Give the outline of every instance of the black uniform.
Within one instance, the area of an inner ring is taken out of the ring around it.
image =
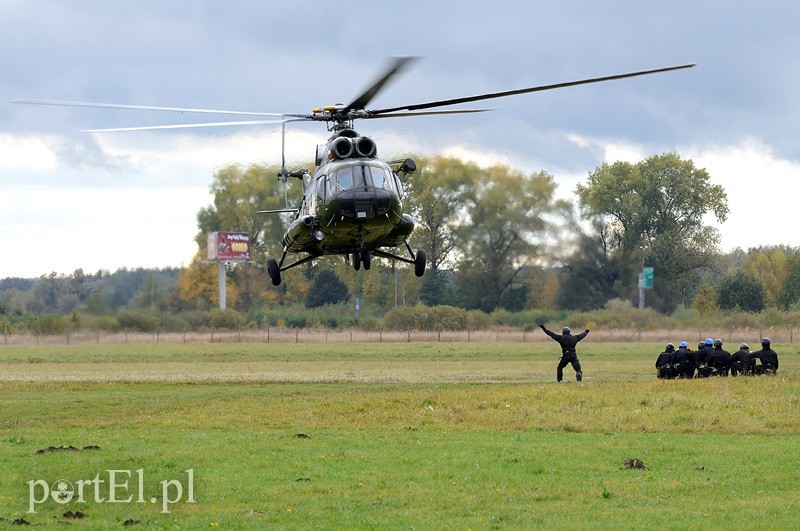
[[[759,365],[755,366],[755,374],[773,373],[777,372],[779,363],[778,362],[778,356],[776,352],[771,349],[770,345],[761,345],[764,347],[759,351],[752,353],[752,360],[759,359],[762,363]]]
[[[707,377],[711,375],[711,369],[710,364],[711,358],[714,348],[713,346],[706,343],[704,347],[700,349],[696,352],[697,364],[697,373],[696,377]]]
[[[655,364],[657,371],[657,378],[662,379],[672,379],[676,377],[676,372],[674,368],[676,352],[673,344],[668,344],[664,351],[658,357]]]
[[[566,326],[561,335],[555,333],[547,329],[544,325],[539,325],[546,334],[559,343],[562,349],[562,356],[557,367],[557,381],[561,382],[563,378],[563,368],[570,362],[576,373],[577,382],[582,380],[582,370],[576,352],[576,344],[585,337],[589,333],[588,329],[581,333],[576,335],[572,335]]]
[[[719,376],[728,376],[731,362],[731,354],[727,351],[723,349],[721,344],[715,346],[710,356],[709,365],[712,370],[712,374],[715,374]]]
[[[732,376],[743,375],[752,375],[754,372],[753,368],[754,364],[751,358],[751,353],[748,347],[745,346],[732,355],[730,370]]]
[[[683,348],[680,348],[675,351],[675,364],[677,367],[677,372],[676,377],[693,379],[696,366],[696,360],[695,353],[687,347]]]

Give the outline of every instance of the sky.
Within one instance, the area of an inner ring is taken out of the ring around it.
[[[690,63],[698,65],[685,70],[505,98],[464,106],[493,109],[486,113],[360,121],[356,130],[376,140],[380,156],[451,154],[485,165],[503,163],[530,174],[544,169],[555,177],[559,196],[576,200],[575,190],[601,163],[632,162],[671,151],[707,170],[712,182],[726,189],[731,215],[719,227],[722,251],[768,245],[800,246],[800,233],[795,229],[797,196],[800,189],[800,43],[800,3],[787,1],[540,1],[349,0],[339,1],[192,0],[119,2],[95,1],[0,0],[0,278],[131,268],[187,266],[196,251],[197,212],[211,203],[210,187],[215,171],[231,164],[280,163],[280,126],[272,125],[102,133],[81,132],[90,129],[226,120],[233,117],[11,104],[15,99],[39,99],[284,113],[308,113],[314,107],[353,101],[395,56],[420,57],[371,102],[370,108],[383,108]],[[328,135],[322,123],[289,124],[286,153],[289,164],[309,161]]]

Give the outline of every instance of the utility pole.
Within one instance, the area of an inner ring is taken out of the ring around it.
[[[221,310],[226,310],[226,272],[227,260],[218,260],[219,272],[218,282],[219,296],[219,306]]]

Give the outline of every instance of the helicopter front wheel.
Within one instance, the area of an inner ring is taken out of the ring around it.
[[[369,250],[365,248],[362,252],[361,257],[362,262],[365,270],[369,270],[371,266],[371,254]]]
[[[418,249],[414,258],[415,274],[418,277],[423,277],[426,267],[426,261],[427,257],[425,251],[421,249]]]
[[[281,281],[281,275],[280,268],[276,260],[270,257],[267,262],[267,270],[273,285],[276,286],[280,285]]]
[[[361,267],[361,254],[357,251],[356,250],[353,254],[353,266],[355,271],[359,271]]]

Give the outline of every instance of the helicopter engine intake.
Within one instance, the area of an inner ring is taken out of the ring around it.
[[[330,153],[333,158],[344,159],[352,156],[354,149],[353,144],[349,138],[343,137],[338,137],[330,143]]]
[[[355,151],[358,156],[368,158],[375,157],[377,152],[377,148],[375,143],[370,137],[362,136],[354,139],[354,145]]]

